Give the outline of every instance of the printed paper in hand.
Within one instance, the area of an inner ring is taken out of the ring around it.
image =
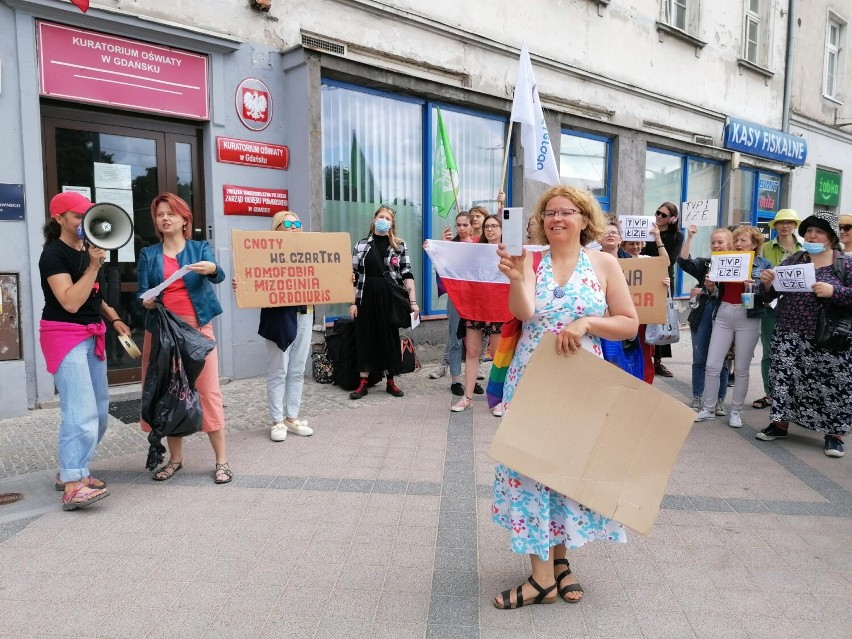
[[[773,286],[779,293],[798,292],[811,292],[813,284],[815,284],[815,269],[813,263],[804,263],[795,265],[779,266],[775,268],[775,278],[773,282]]]
[[[159,285],[142,293],[140,297],[143,301],[151,299],[157,296],[168,286],[191,271],[190,265],[187,265],[182,267]]]
[[[750,251],[734,251],[730,252],[715,252],[711,254],[711,268],[708,278],[713,282],[742,282],[750,278],[754,253]]]
[[[621,224],[622,241],[651,241],[653,237],[650,232],[651,224],[654,223],[654,219],[648,216],[619,216],[619,220]]]

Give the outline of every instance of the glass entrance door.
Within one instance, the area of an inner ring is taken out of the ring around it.
[[[42,113],[47,199],[64,190],[78,190],[94,202],[107,201],[121,205],[133,218],[134,236],[125,248],[113,252],[103,270],[108,301],[132,330],[132,337],[141,350],[143,340],[145,311],[136,297],[137,285],[136,265],[141,248],[158,242],[150,214],[150,203],[160,192],[171,191],[186,200],[194,214],[194,237],[201,238],[205,224],[199,165],[199,126],[55,107],[44,107]],[[107,332],[108,377],[111,385],[140,381],[140,360],[130,359],[112,331]]]

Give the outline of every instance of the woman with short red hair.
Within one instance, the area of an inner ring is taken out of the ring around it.
[[[185,265],[191,271],[165,288],[157,298],[142,301],[144,308],[151,309],[160,303],[211,340],[215,340],[211,320],[222,313],[222,308],[211,286],[225,279],[224,270],[216,264],[212,249],[207,242],[189,239],[192,227],[192,213],[186,202],[176,195],[164,192],[154,199],[151,206],[151,213],[157,235],[162,243],[143,248],[139,256],[138,273],[138,295],[157,286]],[[231,482],[232,474],[227,461],[224,427],[224,416],[219,380],[217,348],[208,354],[196,386],[203,414],[202,430],[208,434],[216,459],[214,479],[217,484]],[[168,480],[183,467],[182,437],[167,437],[170,461],[151,476],[156,481]],[[146,329],[143,346],[142,377],[144,381],[151,345],[153,322],[153,314],[146,317]],[[151,427],[140,419],[143,430],[150,433]]]

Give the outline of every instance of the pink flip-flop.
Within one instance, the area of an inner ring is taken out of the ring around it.
[[[87,486],[94,489],[102,489],[106,487],[106,483],[97,479],[90,475],[82,480],[81,481]],[[65,484],[60,479],[59,473],[57,473],[55,479],[55,490],[58,492],[63,492],[65,488]]]
[[[80,481],[70,492],[64,492],[62,498],[63,506],[63,510],[68,511],[86,507],[108,496],[109,492],[105,489],[92,489]]]

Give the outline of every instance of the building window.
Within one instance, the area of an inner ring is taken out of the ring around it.
[[[396,233],[406,242],[417,287],[418,302],[425,313],[443,312],[447,298],[437,298],[434,271],[421,247],[425,238],[440,238],[445,225],[454,228],[455,204],[447,217],[440,217],[430,203],[435,132],[437,125],[437,105],[431,102],[325,80],[322,84],[322,155],[324,178],[323,231],[348,231],[353,244],[367,235],[375,210],[384,203],[396,210]],[[494,213],[502,163],[507,119],[441,106],[441,113],[458,168],[458,205],[462,210],[481,204]],[[331,316],[343,316],[347,310],[346,305],[333,305],[326,312]]]
[[[671,26],[683,31],[687,31],[687,0],[663,0],[664,21]]]
[[[830,16],[828,20],[826,32],[823,88],[824,96],[834,100],[839,100],[838,91],[838,82],[840,62],[840,46],[842,25],[835,17]]]
[[[781,188],[781,175],[746,168],[739,168],[733,172],[731,179],[732,203],[727,223],[731,226],[746,224],[754,225],[760,228],[767,240],[770,239],[771,233],[768,224],[774,217],[779,208],[779,204]]]
[[[585,189],[594,194],[604,211],[610,211],[610,184],[609,180],[611,151],[611,141],[607,138],[579,132],[563,129],[560,144],[560,175],[563,183],[575,187]]]
[[[771,39],[771,16],[769,0],[745,0],[744,8],[743,59],[750,63],[766,69],[770,66],[769,55],[769,47]]]
[[[664,202],[673,202],[681,209],[683,201],[709,200],[720,200],[722,171],[722,164],[713,160],[666,151],[648,148],[646,154],[645,185],[645,214],[652,214]],[[713,227],[699,227],[698,233],[693,239],[691,250],[692,256],[708,256],[710,252],[709,242]],[[676,271],[675,296],[688,297],[690,289],[696,281],[679,270]]]
[[[699,31],[700,5],[700,0],[661,0],[661,22],[666,25],[681,32],[697,38]]]

